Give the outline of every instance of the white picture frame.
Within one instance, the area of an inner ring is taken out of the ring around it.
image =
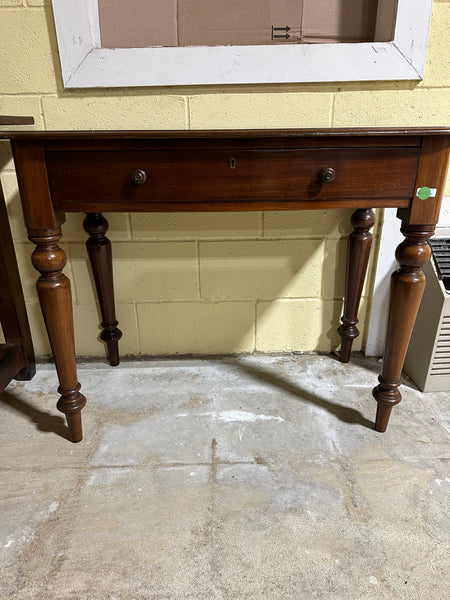
[[[198,47],[101,48],[97,0],[52,0],[64,88],[82,88],[125,87],[224,84],[264,84],[314,82],[399,80],[423,80],[429,28],[433,0],[379,0],[375,40],[392,40],[357,43],[349,43]]]

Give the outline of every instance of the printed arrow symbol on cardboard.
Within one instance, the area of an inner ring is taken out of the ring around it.
[[[272,39],[289,39],[290,37],[291,36],[287,33],[292,29],[288,26],[282,27],[276,27],[272,26]],[[275,35],[275,32],[285,32],[285,34],[283,35]]]

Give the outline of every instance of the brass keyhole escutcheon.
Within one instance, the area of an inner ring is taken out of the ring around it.
[[[237,160],[235,158],[231,158],[230,161],[230,167],[231,169],[235,169],[236,167]]]

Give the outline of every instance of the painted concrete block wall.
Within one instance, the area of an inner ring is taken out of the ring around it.
[[[263,352],[331,350],[340,343],[336,331],[341,313],[344,284],[346,247],[351,211],[332,211],[207,214],[108,214],[114,259],[118,318],[124,334],[121,345],[122,353],[134,354]],[[435,0],[425,78],[423,82],[308,84],[265,86],[225,86],[64,91],[62,84],[50,0],[0,0],[0,114],[34,115],[37,129],[154,129],[449,125],[450,105],[450,0]],[[86,257],[81,215],[67,215],[63,239],[68,261],[65,271],[72,281],[77,352],[81,355],[103,355],[104,349],[98,339],[100,319]],[[17,184],[8,144],[0,142],[0,167],[37,354],[44,355],[50,352],[35,292],[36,275],[30,264],[31,245],[27,240],[21,215]],[[363,347],[368,324],[373,266],[372,262],[360,313],[362,335],[355,341],[355,350]]]

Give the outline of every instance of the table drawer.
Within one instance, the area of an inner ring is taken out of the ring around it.
[[[196,203],[287,201],[322,201],[365,198],[411,198],[413,193],[420,149],[413,147],[369,148],[224,150],[160,150],[68,151],[46,151],[46,162],[50,189],[54,206],[65,211],[81,200],[97,205],[119,203],[132,206],[171,203],[183,204]],[[321,173],[328,169],[333,169],[334,179],[328,182],[321,181]]]

